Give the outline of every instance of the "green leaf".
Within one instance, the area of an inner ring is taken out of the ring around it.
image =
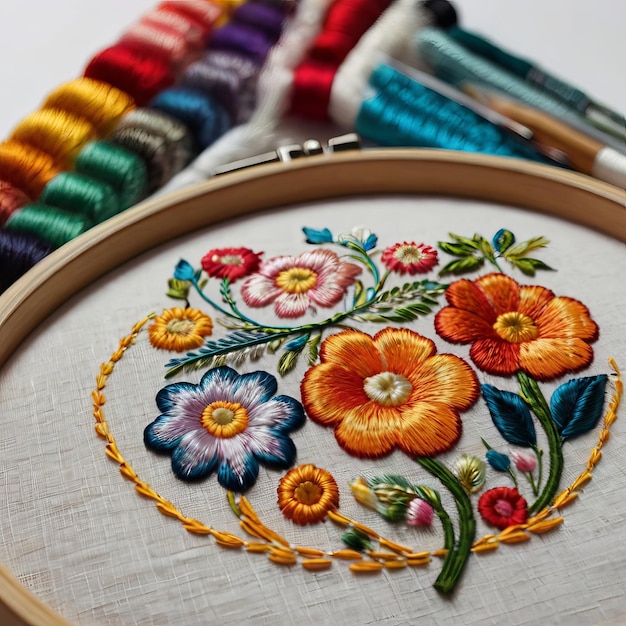
[[[298,358],[301,353],[301,350],[295,351],[289,350],[285,350],[280,358],[277,369],[279,374],[283,377],[294,369],[297,363]]]
[[[512,257],[521,257],[532,251],[546,247],[550,242],[546,237],[539,236],[520,243],[510,248],[504,253],[504,257],[508,259]]]
[[[480,249],[484,256],[492,263],[496,263],[495,252],[491,244],[485,239],[481,237],[480,240]]]
[[[311,338],[308,343],[308,361],[309,365],[313,365],[317,362],[319,354],[319,346],[321,339],[321,333],[318,333]]]
[[[457,274],[468,273],[476,270],[483,266],[484,262],[484,257],[477,258],[475,257],[468,257],[463,259],[459,259],[451,262],[444,266],[439,272],[439,276],[443,276],[451,274]]]
[[[441,250],[451,255],[459,257],[465,257],[473,255],[476,252],[477,246],[469,246],[465,244],[458,244],[439,241],[438,245]]]
[[[554,271],[552,268],[539,259],[529,258],[517,258],[515,259],[506,259],[512,264],[519,269],[526,275],[531,276],[535,276],[536,270],[540,269]]]
[[[479,235],[475,234],[472,239],[460,236],[453,233],[449,233],[450,237],[457,242],[465,245],[476,250],[479,248],[479,242],[481,238]]]
[[[166,293],[167,296],[172,298],[187,301],[191,285],[191,281],[187,280],[181,280],[174,278],[168,279],[168,285],[169,289]]]

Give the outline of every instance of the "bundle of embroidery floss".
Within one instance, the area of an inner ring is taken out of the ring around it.
[[[165,184],[177,172],[184,168],[193,156],[212,143],[234,125],[246,120],[254,110],[257,76],[271,48],[279,38],[291,5],[282,2],[216,3],[205,0],[186,0],[162,3],[121,36],[119,42],[95,56],[88,64],[84,76],[54,91],[39,110],[20,123],[8,141],[0,144],[1,217],[0,230],[1,291],[5,289],[44,255],[98,223],[131,206]]]

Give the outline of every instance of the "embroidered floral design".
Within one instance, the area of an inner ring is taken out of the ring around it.
[[[160,390],[155,400],[162,414],[144,430],[145,445],[154,450],[172,454],[172,468],[176,476],[184,480],[197,480],[208,476],[215,471],[221,486],[234,491],[245,491],[253,485],[258,475],[260,462],[271,468],[284,469],[292,465],[296,456],[296,448],[287,434],[304,423],[304,413],[299,402],[288,396],[276,396],[277,382],[273,375],[260,371],[241,375],[229,367],[218,367],[205,373],[198,385],[187,383],[174,383]]]
[[[484,520],[489,524],[503,530],[513,525],[517,525],[525,523],[528,517],[528,509],[526,501],[519,493],[516,488],[500,487],[496,487],[485,492],[480,498],[478,504],[478,510]]]
[[[256,272],[259,267],[261,257],[263,253],[256,253],[248,248],[242,247],[230,248],[213,249],[206,253],[201,262],[202,268],[210,277],[225,278],[232,282]]]
[[[422,243],[418,244],[413,242],[405,242],[403,243],[398,243],[385,249],[382,254],[381,259],[384,264],[392,271],[401,274],[407,274],[414,275],[420,273],[427,273],[438,264],[438,258],[437,251],[433,248]]]
[[[275,312],[280,318],[295,318],[304,315],[308,309],[318,306],[328,309],[338,303],[345,294],[348,287],[354,283],[355,277],[361,273],[361,269],[356,265],[342,260],[332,250],[320,249],[304,253],[298,256],[279,256],[263,262],[257,273],[246,279],[241,288],[242,297],[249,307],[263,307],[273,303]]]
[[[461,421],[458,412],[468,409],[478,398],[478,382],[472,369],[461,358],[446,354],[438,354],[432,341],[410,330],[387,328],[373,336],[354,330],[349,330],[327,337],[320,349],[321,363],[308,370],[301,384],[302,400],[308,414],[317,423],[335,428],[335,437],[340,446],[349,453],[363,458],[376,458],[387,454],[397,447],[412,456],[432,456],[450,449],[461,436]]]
[[[553,292],[541,286],[521,286],[513,279],[502,274],[490,274],[473,281],[464,279],[454,282],[445,293],[449,305],[435,315],[435,329],[440,336],[453,343],[471,343],[470,356],[478,368],[491,374],[509,375],[522,371],[539,380],[548,380],[588,366],[593,358],[593,351],[589,344],[598,338],[598,326],[591,320],[588,309],[580,302],[571,298],[555,296]]]
[[[155,348],[179,352],[196,348],[202,345],[205,337],[211,335],[213,328],[212,319],[197,309],[176,307],[164,310],[160,316],[156,316],[148,329],[150,342]]]
[[[339,491],[333,476],[327,471],[311,464],[307,464],[292,469],[281,479],[277,490],[279,506],[284,516],[300,525],[313,524],[325,519],[328,512],[339,507]]]

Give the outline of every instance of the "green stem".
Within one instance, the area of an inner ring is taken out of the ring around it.
[[[463,571],[475,537],[476,527],[470,500],[465,490],[451,471],[435,459],[425,458],[416,458],[417,462],[440,481],[449,490],[455,501],[459,516],[459,534],[458,541],[448,552],[444,560],[442,569],[434,584],[435,588],[439,591],[447,594],[453,591]]]
[[[536,381],[522,372],[518,372],[518,378],[523,396],[530,406],[541,424],[546,434],[549,446],[550,468],[548,478],[541,492],[535,501],[529,508],[529,513],[535,513],[542,510],[552,502],[559,488],[564,463],[561,439],[551,415],[549,407]]]
[[[538,491],[541,485],[543,478],[543,451],[535,445],[533,449],[537,458],[538,464],[537,487]],[[537,495],[537,492],[534,494]]]

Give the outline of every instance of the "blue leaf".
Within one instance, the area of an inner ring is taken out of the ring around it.
[[[594,377],[588,377],[570,380],[557,388],[551,398],[551,412],[563,441],[586,433],[595,427],[603,412],[606,385],[608,379],[607,375],[599,375]]]
[[[174,278],[181,280],[192,280],[194,277],[194,269],[188,262],[183,259],[181,259],[176,266],[174,272]]]
[[[494,423],[503,438],[509,443],[523,447],[531,447],[536,445],[536,432],[528,406],[519,395],[511,392],[500,390],[488,384],[482,384],[482,392]]]
[[[305,334],[300,335],[289,341],[285,344],[285,350],[298,352],[302,350],[306,344],[310,336],[311,335],[307,333],[303,333]]]
[[[515,243],[515,238],[514,234],[510,231],[505,229],[500,229],[494,236],[492,242],[494,249],[500,253],[503,253]]]
[[[495,470],[501,472],[508,472],[510,468],[511,463],[509,457],[505,454],[496,451],[496,450],[491,449],[486,452],[486,458],[490,466]]]
[[[307,227],[303,227],[303,231],[306,236],[306,242],[312,244],[329,243],[333,242],[333,237],[331,231],[327,228],[319,230]]]

